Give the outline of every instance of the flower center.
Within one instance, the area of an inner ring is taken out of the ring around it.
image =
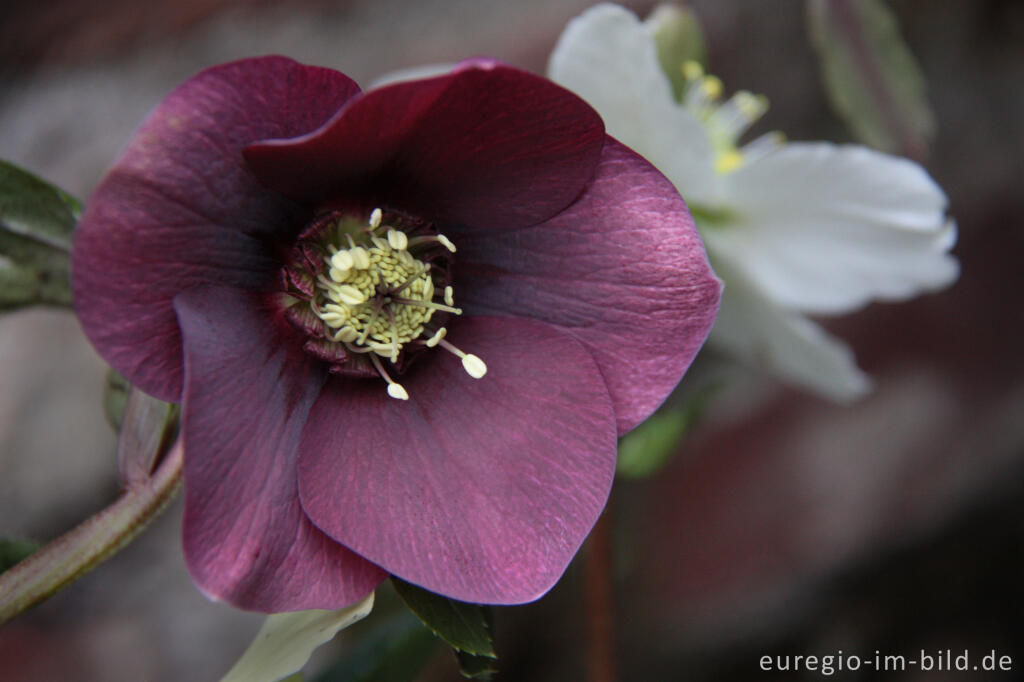
[[[479,379],[487,372],[485,363],[476,356],[465,352],[444,339],[447,329],[437,317],[463,314],[454,304],[454,290],[450,284],[437,289],[434,278],[438,253],[455,253],[455,245],[443,235],[427,233],[409,235],[404,230],[385,224],[383,212],[378,208],[372,212],[368,223],[358,223],[345,219],[334,221],[318,232],[312,244],[300,239],[302,255],[311,268],[305,268],[306,286],[295,285],[302,278],[289,271],[287,276],[295,289],[302,289],[313,317],[302,320],[300,325],[316,340],[306,348],[332,363],[332,371],[346,371],[349,365],[370,365],[375,373],[385,380],[389,397],[405,400],[409,398],[405,388],[391,377],[382,360],[388,360],[394,371],[401,371],[403,358],[410,349],[441,347],[459,357],[467,374]]]

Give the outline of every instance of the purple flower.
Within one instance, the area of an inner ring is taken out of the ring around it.
[[[721,294],[685,205],[668,181],[637,155],[605,135],[600,117],[578,97],[542,78],[492,62],[473,61],[442,77],[392,85],[364,93],[342,73],[271,56],[211,67],[180,86],[154,110],[90,201],[75,237],[72,266],[76,309],[88,337],[107,360],[139,388],[161,399],[182,402],[185,467],[184,549],[191,574],[205,594],[247,609],[270,611],[341,607],[369,593],[387,572],[458,600],[515,604],[535,599],[555,583],[600,513],[613,478],[617,437],[647,417],[677,383],[710,329]]]

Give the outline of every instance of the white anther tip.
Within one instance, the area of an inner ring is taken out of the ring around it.
[[[394,229],[389,229],[387,233],[387,240],[392,249],[402,251],[406,249],[408,245],[408,238],[405,233]]]
[[[453,291],[453,287],[449,285],[445,287],[444,292],[444,300],[447,305],[452,306],[454,305]]]
[[[366,249],[360,246],[356,246],[349,249],[354,266],[358,269],[363,270],[368,269],[370,265],[370,260],[369,255]]]
[[[438,241],[447,248],[450,252],[455,253],[456,249],[455,244],[445,236],[439,233],[437,236]]]
[[[371,229],[375,229],[381,225],[382,221],[382,212],[380,208],[375,208],[371,213],[369,221],[369,225]]]
[[[438,345],[441,340],[445,337],[447,330],[445,327],[440,327],[426,342],[426,347],[434,347]]]
[[[344,272],[352,268],[354,262],[351,254],[347,251],[338,251],[333,254],[330,260],[332,267],[337,270]],[[331,274],[333,279],[334,274],[333,271]]]
[[[476,379],[482,378],[487,373],[487,367],[483,360],[477,356],[472,354],[466,354],[462,359],[462,364],[466,372],[472,377]]]
[[[400,400],[408,400],[409,398],[408,394],[404,388],[399,383],[389,383],[387,387],[387,393],[392,398]]]

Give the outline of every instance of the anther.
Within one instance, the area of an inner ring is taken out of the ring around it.
[[[382,212],[380,208],[375,208],[372,212],[369,220],[369,224],[371,231],[375,230],[381,225],[382,221]]]
[[[453,242],[443,235],[438,233],[437,239],[442,245],[452,253],[456,253],[456,248]]]
[[[431,348],[437,346],[441,340],[446,336],[447,330],[445,327],[440,327],[425,343],[426,346]]]
[[[402,251],[406,249],[408,245],[408,238],[405,233],[394,229],[389,229],[387,233],[387,240],[392,249],[399,251]]]
[[[472,378],[479,379],[483,377],[487,371],[487,367],[483,360],[475,355],[466,353],[446,340],[441,339],[438,344],[460,358],[464,369]]]
[[[389,396],[395,399],[402,400],[408,400],[409,396],[404,387],[393,380],[384,369],[380,361],[376,355],[370,354],[370,359],[375,368],[382,378],[386,381],[388,385],[386,390]]]
[[[332,267],[343,272],[352,268],[354,264],[353,256],[347,251],[338,251],[332,255],[329,261]]]
[[[453,287],[449,285],[445,287],[443,295],[445,303],[450,306],[454,305],[453,291]]]
[[[350,306],[360,305],[366,302],[366,298],[361,291],[355,287],[350,285],[341,285],[335,289],[339,299],[343,303]]]

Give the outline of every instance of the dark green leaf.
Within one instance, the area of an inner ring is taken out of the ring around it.
[[[27,541],[14,539],[0,538],[0,574],[29,556],[38,549],[39,545]]]
[[[463,677],[472,679],[489,680],[498,672],[497,662],[494,658],[483,656],[478,656],[455,650],[455,653],[460,667],[460,671]]]
[[[475,655],[496,658],[486,608],[480,605],[456,601],[428,591],[392,577],[392,583],[396,591],[412,612],[433,632],[457,650]]]
[[[653,33],[657,48],[659,63],[672,84],[673,92],[677,100],[681,100],[686,80],[683,73],[683,64],[689,61],[694,61],[706,67],[706,48],[701,25],[696,15],[691,8],[674,4],[663,4],[656,7],[646,21]]]
[[[808,0],[807,13],[811,41],[819,56],[819,65],[830,102],[837,113],[860,140],[881,150],[901,153],[919,159],[925,155],[928,141],[934,133],[935,120],[926,98],[924,77],[912,53],[903,41],[895,15],[881,0]]]
[[[29,173],[7,162],[0,161],[0,310],[38,303],[69,306],[71,301],[68,273],[71,234],[80,212],[80,204],[64,192]]]
[[[382,622],[357,642],[355,647],[315,678],[315,682],[414,682],[424,667],[438,652],[440,641],[415,617],[405,610]]]
[[[0,227],[3,231],[13,233],[66,252],[70,249],[72,231],[81,212],[81,206],[79,202],[61,190],[13,164],[0,160]]]

